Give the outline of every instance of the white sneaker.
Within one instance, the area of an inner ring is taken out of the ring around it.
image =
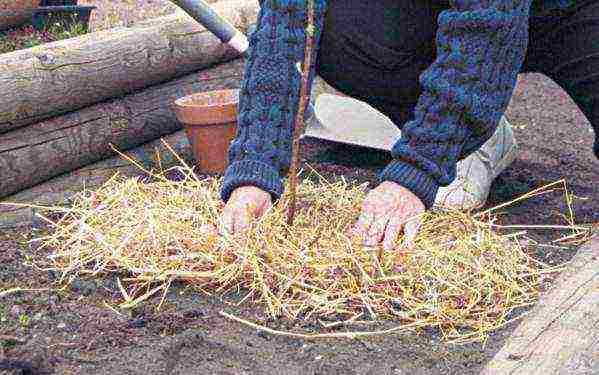
[[[505,117],[502,117],[494,134],[481,148],[464,159],[458,162],[456,178],[449,186],[439,188],[434,205],[440,208],[466,210],[470,210],[482,207],[487,200],[493,180],[515,160],[518,150],[511,126]]]

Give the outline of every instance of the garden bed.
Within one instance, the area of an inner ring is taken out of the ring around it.
[[[308,343],[294,339],[274,336],[235,324],[217,313],[223,309],[241,316],[250,316],[260,323],[290,329],[280,322],[272,322],[258,310],[227,305],[215,298],[192,292],[179,285],[174,286],[167,297],[169,301],[160,312],[154,309],[161,295],[134,310],[111,311],[104,302],[115,305],[121,298],[115,278],[80,280],[68,290],[15,293],[0,299],[0,372],[8,368],[9,373],[98,373],[249,374],[366,374],[476,374],[501,346],[513,329],[513,325],[496,333],[483,348],[477,344],[457,347],[441,343],[435,332],[341,342],[336,341]],[[489,201],[489,206],[505,201],[533,188],[565,177],[573,194],[584,199],[576,199],[573,203],[578,223],[599,222],[599,197],[597,187],[591,183],[599,179],[599,163],[592,154],[592,134],[588,122],[562,90],[546,77],[532,74],[519,77],[519,82],[506,115],[514,125],[521,151],[518,158],[495,182]],[[39,236],[41,228],[24,227],[14,231],[0,231],[0,290],[16,287],[45,288],[54,281],[55,274],[38,272],[22,265],[32,250],[25,240]],[[365,153],[353,148],[316,141],[304,141],[304,150],[307,160],[326,176],[344,174],[348,179],[360,181],[372,180],[378,167],[364,167]],[[153,17],[173,10],[165,0],[114,1],[110,0],[83,0],[79,3],[97,5],[100,11],[92,16],[91,30],[116,26],[148,16]],[[536,197],[510,208],[502,221],[506,224],[564,224],[560,214],[565,208],[563,193]],[[552,265],[564,263],[575,253],[576,247],[548,246],[536,249],[538,258]],[[537,235],[540,242],[550,242],[556,233],[546,231]],[[142,7],[144,12],[134,12],[135,7]],[[387,159],[381,158],[381,167]]]
[[[32,25],[0,31],[0,54],[33,47],[43,44],[76,37],[88,33],[86,25],[76,23],[66,27],[59,24],[52,25],[42,30],[38,30]]]

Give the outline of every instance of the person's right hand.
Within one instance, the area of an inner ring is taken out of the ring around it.
[[[247,229],[250,225],[251,221],[262,216],[266,211],[272,207],[272,199],[269,193],[255,186],[242,186],[235,189],[232,193],[224,208],[220,218],[221,232],[226,232],[232,234],[238,233]]]

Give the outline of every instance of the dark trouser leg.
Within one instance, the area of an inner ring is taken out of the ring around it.
[[[531,20],[530,31],[530,41],[527,55],[523,67],[523,72],[537,72],[545,75],[552,79],[567,92],[585,115],[595,130],[595,139],[594,152],[599,158],[599,8],[599,2],[590,2],[572,13],[552,16],[536,17]]]
[[[435,59],[434,50],[436,31],[436,19],[441,10],[439,6],[431,5],[439,1],[427,0],[380,0],[374,1],[348,0],[346,1],[330,1],[317,60],[317,73],[330,85],[345,94],[366,102],[387,116],[400,128],[411,118],[420,93],[418,77]]]

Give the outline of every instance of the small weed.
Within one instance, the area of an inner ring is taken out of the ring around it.
[[[20,324],[22,328],[25,328],[29,326],[30,320],[29,316],[26,314],[20,314],[18,319]]]
[[[18,342],[14,340],[0,340],[0,352],[2,349],[7,350],[14,348],[17,344]]]
[[[73,18],[73,21],[69,24],[62,24],[58,22],[53,24],[47,28],[47,32],[54,37],[55,40],[60,40],[67,39],[83,35],[87,33],[88,29],[86,25],[76,22]]]
[[[0,304],[0,324],[3,324],[8,322],[8,313],[6,305],[2,304]]]
[[[23,47],[26,48],[31,48],[39,45],[44,43],[44,42],[41,38],[37,36],[33,36],[32,38],[23,42]]]

